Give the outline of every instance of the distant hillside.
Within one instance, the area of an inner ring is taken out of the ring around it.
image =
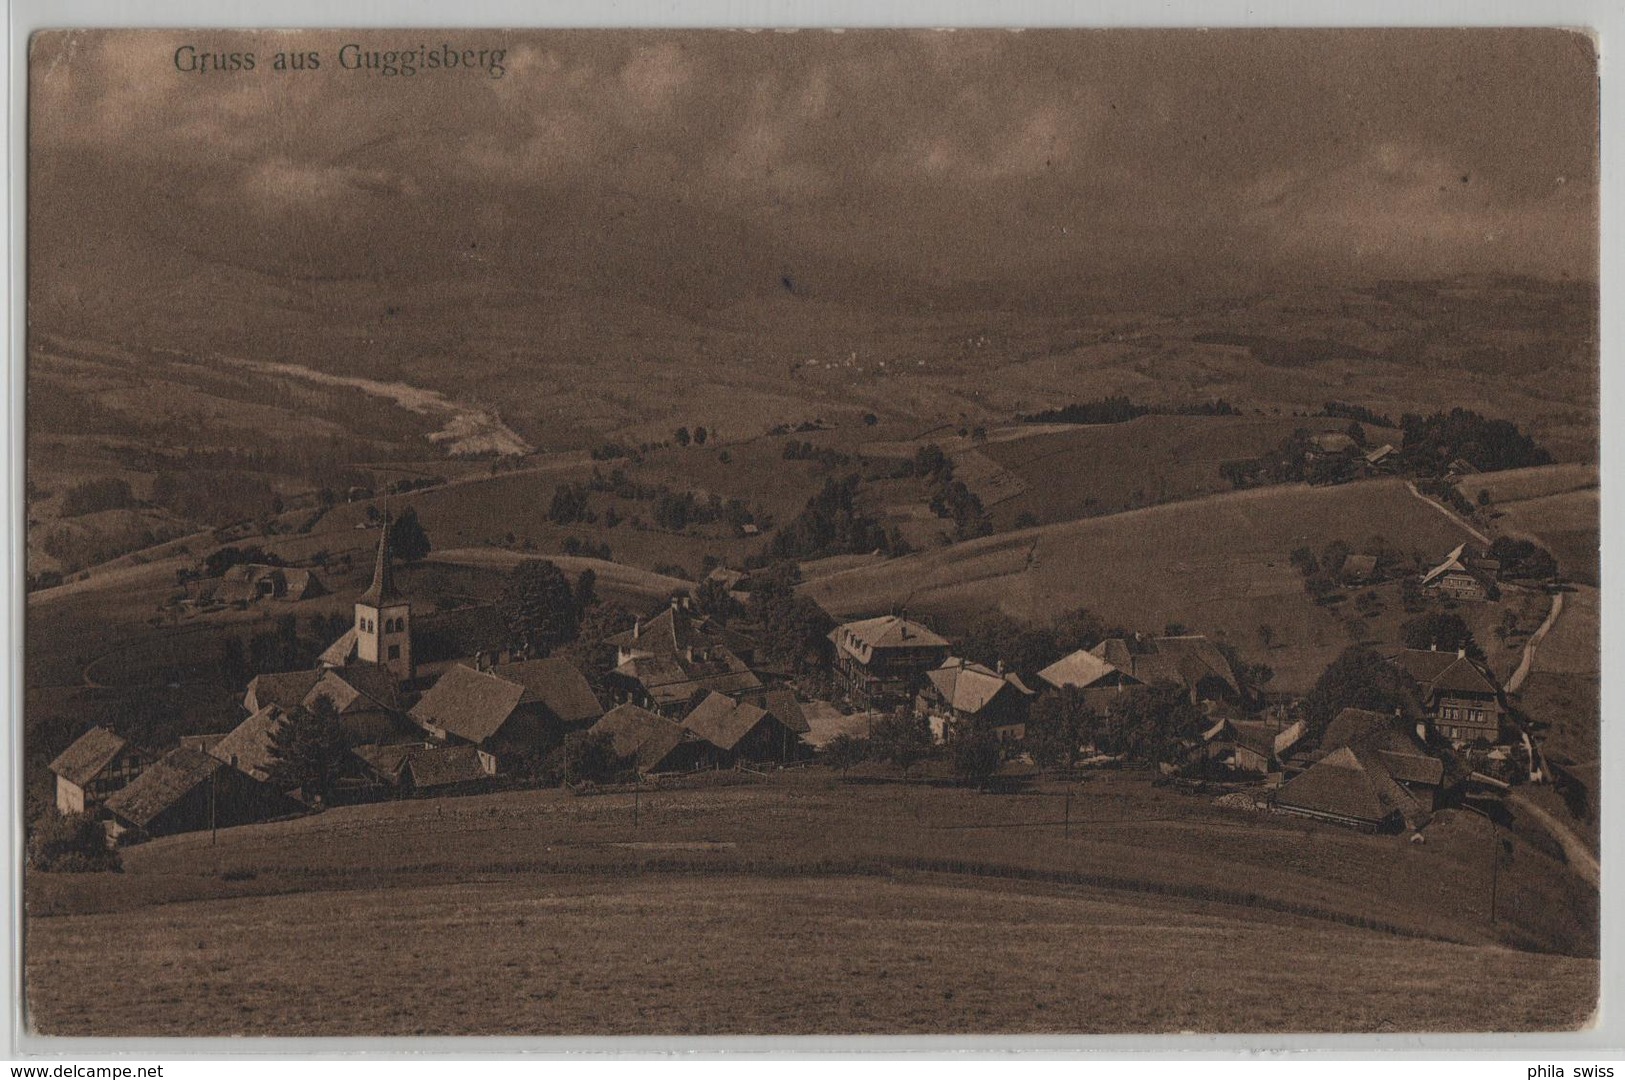
[[[1332,487],[1289,486],[1251,490],[1007,533],[813,579],[802,588],[838,617],[907,609],[912,614],[959,620],[979,610],[998,609],[1025,620],[1047,621],[1072,608],[1086,605],[1107,621],[1132,629],[1159,631],[1171,621],[1251,647],[1260,624],[1271,625],[1278,646],[1266,658],[1278,675],[1272,689],[1305,690],[1349,639],[1336,617],[1311,602],[1287,556],[1301,544],[1318,550],[1336,538],[1359,547],[1377,534],[1401,551],[1440,555],[1467,537],[1441,513],[1410,494],[1400,480],[1386,480]]]

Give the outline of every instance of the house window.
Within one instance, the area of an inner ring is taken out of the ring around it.
[[[400,657],[400,645],[391,645],[388,649],[388,658],[391,660],[398,660]]]

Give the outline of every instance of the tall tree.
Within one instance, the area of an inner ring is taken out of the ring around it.
[[[1026,745],[1039,766],[1068,768],[1074,764],[1083,745],[1095,739],[1097,724],[1093,710],[1088,706],[1082,690],[1071,685],[1057,690],[1046,690],[1032,704],[1026,729]]]
[[[409,563],[415,563],[426,557],[431,551],[430,539],[420,523],[415,507],[407,506],[390,526],[390,548],[395,557]]]
[[[500,593],[497,605],[513,640],[528,646],[543,655],[576,638],[580,619],[575,594],[565,574],[551,560],[526,560],[513,568]]]
[[[1304,701],[1304,710],[1310,734],[1317,738],[1342,709],[1352,707],[1387,713],[1399,709],[1404,715],[1415,717],[1419,712],[1417,687],[1412,679],[1401,669],[1366,647],[1354,646],[1345,650],[1325,670]]]
[[[349,749],[348,742],[333,704],[327,696],[318,696],[310,707],[296,706],[270,734],[271,761],[268,767],[268,782],[282,791],[300,791],[306,801],[329,798],[340,775]]]

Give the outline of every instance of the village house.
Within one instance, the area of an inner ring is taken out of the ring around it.
[[[399,741],[415,737],[417,733],[405,719],[399,688],[393,674],[388,669],[353,665],[346,668],[320,668],[303,671],[259,674],[248,683],[243,700],[243,708],[251,715],[271,704],[286,712],[298,707],[313,709],[318,698],[327,698],[349,738],[358,743]]]
[[[505,771],[521,759],[538,757],[561,744],[566,733],[589,725],[602,711],[582,676],[565,661],[555,659],[505,665],[512,677],[459,664],[445,672],[409,711],[410,720],[439,742],[466,743],[479,749],[482,765],[489,775]]]
[[[211,755],[190,747],[178,747],[148,767],[130,783],[108,797],[105,807],[110,817],[108,832],[113,838],[124,841],[251,823],[302,811],[299,803]]]
[[[722,694],[712,692],[680,721],[683,727],[714,747],[716,762],[724,767],[745,762],[782,762],[794,759],[801,752],[800,736],[770,712],[758,706],[734,700]]]
[[[839,625],[828,635],[835,648],[835,675],[851,700],[862,709],[883,708],[911,703],[927,682],[927,673],[942,664],[948,657],[949,642],[922,625],[898,615],[888,615]]]
[[[1386,472],[1391,471],[1395,463],[1394,455],[1396,451],[1392,444],[1386,443],[1367,451],[1363,456],[1367,466],[1372,472]]]
[[[639,774],[684,772],[708,766],[715,762],[715,747],[682,725],[630,703],[620,705],[606,713],[590,729],[592,733],[608,735],[613,753],[619,758],[630,762]]]
[[[352,749],[352,756],[361,763],[364,782],[391,789],[401,795],[426,795],[445,796],[475,793],[490,787],[491,775],[486,770],[478,748],[468,744],[440,746],[418,744],[362,745]]]
[[[1168,683],[1184,688],[1193,703],[1235,701],[1241,696],[1240,684],[1224,655],[1204,634],[1105,639],[1090,650],[1078,650],[1040,671],[1037,677],[1057,688],[1073,686],[1085,691],[1085,700],[1095,711],[1104,711],[1119,694],[1132,687]]]
[[[267,781],[275,760],[273,741],[276,733],[288,720],[288,711],[269,703],[245,719],[230,732],[214,742],[206,752],[219,761],[238,769],[259,781]]]
[[[1283,728],[1270,721],[1222,720],[1231,750],[1231,764],[1236,770],[1267,776],[1274,776],[1284,771],[1284,760],[1303,738],[1307,727],[1301,719]]]
[[[1497,596],[1496,581],[1500,567],[1499,561],[1470,548],[1464,543],[1454,548],[1441,562],[1422,575],[1421,588],[1425,595],[1442,596],[1459,601],[1480,602],[1489,600]]]
[[[948,725],[957,722],[979,722],[988,725],[1001,739],[1019,740],[1025,737],[1028,709],[1034,693],[1014,672],[1004,672],[1002,663],[997,670],[957,657],[949,657],[942,666],[929,671],[927,682],[920,695],[920,705],[930,720],[934,736],[940,741],[945,737]]]
[[[649,619],[639,619],[632,629],[606,640],[617,649],[616,666],[606,679],[618,699],[638,704],[670,718],[680,714],[702,693],[713,692],[739,698],[765,689],[762,682],[749,666],[754,656],[754,642],[693,611],[685,600],[674,598],[668,607]]]
[[[140,774],[150,760],[148,756],[111,730],[97,725],[84,733],[48,766],[55,777],[55,804],[58,812],[64,815],[94,812],[113,793],[123,788]]]
[[[1405,828],[1417,828],[1426,823],[1428,812],[1392,777],[1375,752],[1344,746],[1329,752],[1306,771],[1288,780],[1276,794],[1275,807],[1282,811],[1364,830],[1390,832]]]
[[[1386,650],[1383,656],[1412,676],[1422,690],[1422,705],[1429,724],[1443,737],[1458,745],[1480,742],[1495,744],[1501,742],[1503,721],[1507,711],[1501,690],[1490,675],[1466,655],[1465,650],[1446,651],[1399,648]]]

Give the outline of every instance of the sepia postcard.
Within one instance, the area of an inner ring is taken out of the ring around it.
[[[57,30],[33,35],[28,66],[23,1008],[31,1036],[1129,1035],[1580,1031],[1596,1023],[1600,984],[1599,89],[1596,39],[1578,30],[1358,30]]]

